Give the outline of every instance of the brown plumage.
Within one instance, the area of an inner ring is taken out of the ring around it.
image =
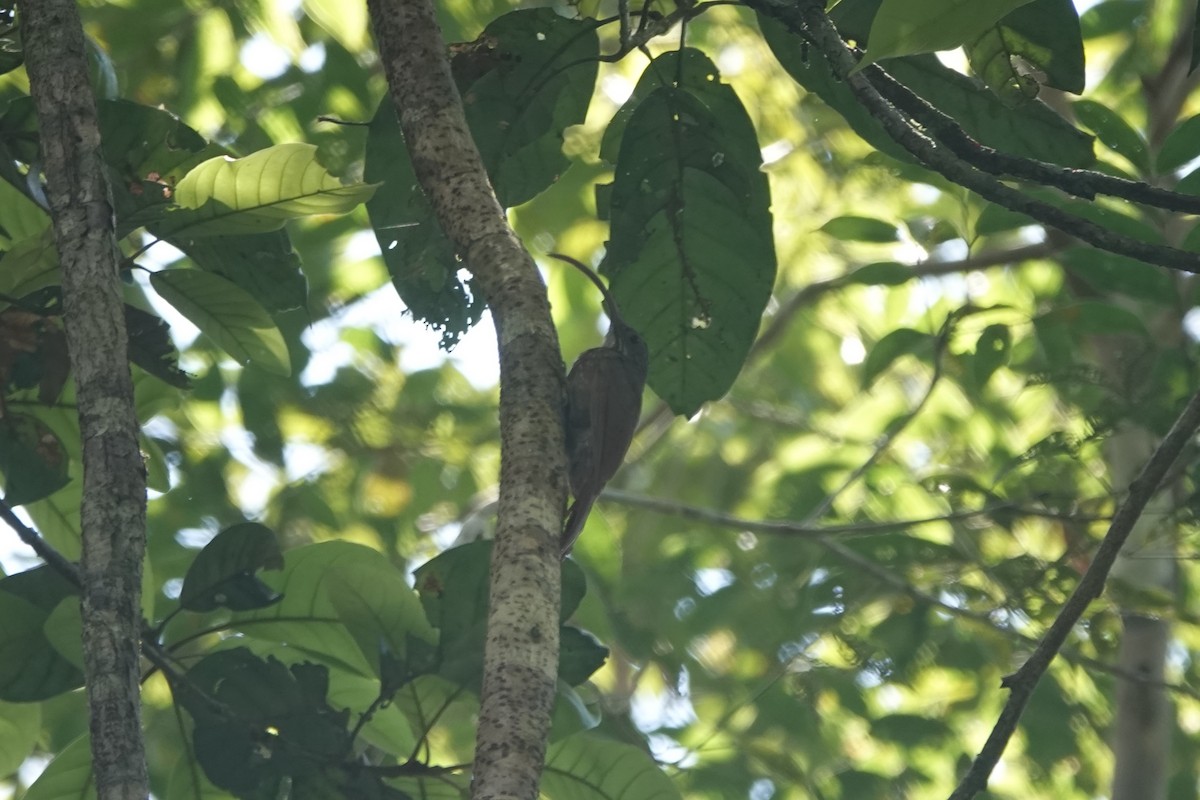
[[[607,289],[591,270],[569,256],[550,255],[573,265],[595,283],[604,295],[604,306],[612,324],[605,345],[585,351],[574,363],[567,377],[566,438],[570,485],[575,501],[568,512],[561,539],[563,557],[568,554],[582,529],[592,506],[603,488],[621,466],[638,423],[649,358],[646,344],[637,332],[625,323]]]

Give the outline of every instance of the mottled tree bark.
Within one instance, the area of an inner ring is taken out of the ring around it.
[[[77,391],[77,403],[83,447],[82,548],[82,610],[84,662],[89,709],[94,780],[100,800],[127,800],[149,796],[141,726],[138,661],[141,620],[139,599],[145,536],[145,470],[139,447],[127,348],[113,206],[103,167],[95,101],[90,88],[83,33],[74,0],[26,0],[20,6],[27,69],[38,119],[43,163],[57,249],[60,256],[66,334]]]
[[[461,101],[451,75],[446,49],[430,0],[369,0],[368,7],[393,101],[419,181],[441,225],[485,293],[497,331],[501,371],[500,417],[502,460],[498,523],[490,579],[490,607],[472,797],[536,800],[556,686],[559,628],[560,567],[558,539],[567,493],[562,411],[564,371],[544,285],[531,259],[513,233],[496,198],[466,124]]]

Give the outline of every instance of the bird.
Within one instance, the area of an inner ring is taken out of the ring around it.
[[[585,523],[591,508],[602,490],[622,464],[638,424],[649,364],[648,346],[641,335],[624,320],[610,291],[592,270],[572,257],[551,252],[551,257],[576,267],[602,292],[604,309],[611,323],[604,346],[588,349],[577,358],[567,375],[566,390],[565,430],[569,481],[574,501],[567,513],[560,541],[562,558],[569,554]]]

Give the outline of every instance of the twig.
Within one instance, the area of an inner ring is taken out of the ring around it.
[[[1010,689],[1010,695],[987,741],[949,800],[968,800],[986,788],[988,778],[1004,751],[1037,684],[1092,600],[1100,596],[1108,574],[1121,549],[1150,499],[1155,495],[1167,472],[1200,427],[1200,393],[1196,393],[1189,402],[1137,478],[1130,484],[1127,497],[1118,510],[1088,569],[1033,653],[1020,669],[1002,681],[1002,687]]]
[[[928,402],[939,383],[943,373],[942,356],[953,325],[953,316],[946,320],[938,335],[933,356],[934,364],[933,374],[925,391],[914,407],[897,423],[884,433],[867,459],[852,471],[838,488],[828,494],[806,517],[806,523],[813,524],[818,520],[832,507],[833,503],[866,473],[882,456],[901,433],[918,415]]]
[[[906,529],[939,523],[958,522],[1001,514],[1088,523],[1111,521],[1111,516],[1091,515],[1076,515],[1044,509],[1025,507],[1010,503],[1002,503],[977,509],[948,512],[944,514],[919,518],[822,525],[786,520],[764,520],[741,517],[716,510],[610,488],[603,492],[602,497],[618,504],[722,527],[769,535],[779,535],[815,541],[830,537],[845,538],[876,535],[898,529]]]
[[[4,499],[0,497],[0,518],[14,530],[22,541],[31,548],[44,561],[79,589],[82,585],[80,573],[78,565],[61,554],[41,537],[39,533],[28,526],[19,518]]]
[[[824,11],[823,3],[806,0],[787,2],[783,0],[746,0],[748,5],[781,21],[793,32],[811,42],[824,54],[836,76],[845,82],[861,104],[883,127],[889,136],[925,166],[951,181],[1001,206],[1026,215],[1041,223],[1058,229],[1100,249],[1146,262],[1192,273],[1200,273],[1200,254],[1154,244],[1121,235],[1108,228],[1031,197],[1009,187],[990,175],[955,156],[947,146],[921,132],[884,97],[863,73],[851,73],[857,65],[856,59]]]

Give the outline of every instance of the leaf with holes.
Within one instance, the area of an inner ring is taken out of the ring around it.
[[[266,607],[278,601],[281,596],[256,577],[255,573],[262,569],[281,570],[284,563],[278,541],[273,531],[259,523],[239,523],[223,530],[204,547],[193,561],[186,574],[179,599],[180,606],[191,611],[206,612],[222,607],[240,611]]]
[[[715,67],[706,92],[722,96],[720,116],[713,97],[683,88],[659,88],[648,96],[633,115],[623,135],[611,195],[611,237],[602,270],[610,277],[612,290],[624,317],[646,338],[651,356],[649,384],[677,413],[692,416],[704,402],[722,397],[737,376],[753,341],[774,281],[775,259],[767,182],[761,170],[753,128],[731,89],[715,80]]]
[[[973,70],[993,89],[1005,96],[1036,96],[1040,84],[1076,94],[1083,92],[1085,81],[1085,62],[1078,13],[1071,0],[1034,0],[1017,8],[964,47]]]
[[[874,18],[871,29],[869,45],[857,70],[885,58],[954,49],[977,38],[1015,9],[1031,0],[884,0]]]
[[[252,363],[273,374],[284,376],[290,375],[291,369],[287,346],[282,335],[268,313],[253,297],[231,282],[208,272],[188,269],[171,269],[153,273],[150,278],[151,284],[158,294],[215,341],[227,353],[243,365]]]

